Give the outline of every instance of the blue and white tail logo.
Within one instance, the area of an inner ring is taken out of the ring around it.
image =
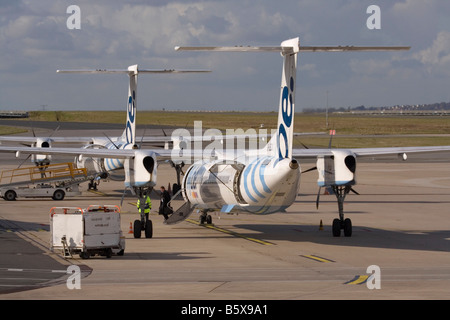
[[[136,123],[135,124],[136,116],[136,95],[137,87],[138,69],[138,65],[128,66],[129,86],[128,90],[127,111],[127,118],[126,127],[124,132],[121,138],[128,144],[135,145]]]
[[[293,99],[294,95],[295,83],[293,77],[290,77],[289,86],[284,86],[282,90],[281,99],[281,107],[280,114],[281,122],[279,118],[278,126],[277,147],[279,159],[290,158],[292,153],[292,132],[294,112],[294,103]]]
[[[135,142],[135,119],[136,109],[135,102],[136,94],[135,90],[133,90],[132,95],[129,96],[128,100],[127,113],[126,134],[126,143],[129,144],[134,144]]]
[[[299,39],[297,38],[284,41],[281,45],[284,50],[282,52],[283,58],[283,69],[281,83],[281,88],[279,108],[278,124],[277,128],[278,132],[276,139],[277,155],[280,160],[286,158],[292,158],[292,148],[294,124],[295,102],[295,87],[297,63],[297,55],[299,44]]]

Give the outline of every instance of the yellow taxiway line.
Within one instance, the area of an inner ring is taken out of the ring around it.
[[[222,232],[227,234],[245,239],[259,244],[266,245],[274,245],[276,244],[270,242],[250,237],[240,234],[236,232],[232,231],[209,224],[201,224],[198,222],[194,220],[190,219],[186,219],[187,222],[208,228],[217,231]]]

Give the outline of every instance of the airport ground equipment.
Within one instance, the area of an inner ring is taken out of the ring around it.
[[[41,166],[36,166],[2,171],[0,177],[0,195],[4,200],[12,201],[22,197],[29,198],[50,197],[54,200],[63,200],[65,196],[74,196],[81,195],[79,188],[80,183],[93,179],[94,177],[87,174],[86,168],[78,168],[74,163],[63,163]]]
[[[85,209],[77,207],[53,207],[50,211],[51,251],[54,252],[60,250],[65,258],[72,258],[74,254],[78,254],[83,259],[87,259],[92,256],[98,255],[110,258],[113,254],[120,255],[124,255],[125,245],[125,238],[122,233],[121,228],[120,207],[113,205],[92,205]]]

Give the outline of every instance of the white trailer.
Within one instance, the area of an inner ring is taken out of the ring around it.
[[[63,253],[64,257],[73,257],[73,254],[79,254],[81,258],[86,259],[97,254],[109,258],[114,254],[123,255],[125,248],[125,238],[121,232],[120,211],[119,206],[107,205],[91,205],[87,209],[83,209],[76,207],[54,207],[50,210],[51,248],[52,251],[59,250]]]

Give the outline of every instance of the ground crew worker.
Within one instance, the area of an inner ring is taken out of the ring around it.
[[[139,198],[137,202],[137,207],[139,212],[141,216],[141,221],[146,223],[148,221],[149,215],[151,208],[152,205],[150,197],[145,193],[143,193]],[[145,217],[145,222],[144,219],[144,215]]]

